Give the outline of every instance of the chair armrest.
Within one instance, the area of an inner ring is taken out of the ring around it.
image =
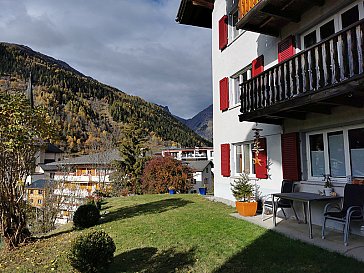
[[[360,213],[360,214],[363,218],[363,211],[362,207],[358,206],[352,206],[348,208],[346,215],[346,219],[347,219],[351,217],[353,213],[357,212]]]
[[[324,213],[325,213],[332,209],[337,209],[335,210],[341,211],[342,208],[341,207],[338,203],[334,202],[336,203],[329,203],[325,205],[324,209]]]

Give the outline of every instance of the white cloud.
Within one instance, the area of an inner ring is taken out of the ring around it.
[[[174,114],[184,117],[190,117],[212,103],[211,69],[210,52],[211,35],[210,30],[180,25],[174,21],[180,0],[163,0],[159,1],[145,0],[64,0],[60,1],[50,0],[1,0],[2,10],[0,14],[0,31],[2,40],[27,45],[35,50],[65,61],[81,72],[105,83],[114,86],[127,93],[139,96],[149,101],[168,106]]]

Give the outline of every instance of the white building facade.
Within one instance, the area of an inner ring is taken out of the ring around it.
[[[263,194],[280,191],[282,179],[292,180],[299,185],[299,190],[317,193],[324,188],[323,175],[330,174],[336,192],[341,196],[345,184],[364,178],[364,98],[363,94],[364,10],[363,1],[329,0],[302,1],[246,0],[182,1],[177,17],[179,23],[212,28],[212,49],[214,140],[215,165],[214,190],[215,196],[233,201],[230,183],[242,172],[248,172],[252,180],[256,180]],[[259,159],[251,149],[255,140],[253,128],[261,128]],[[321,224],[323,205],[314,206],[313,223]]]

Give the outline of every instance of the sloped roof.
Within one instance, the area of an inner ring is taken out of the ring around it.
[[[112,149],[114,150],[110,150],[103,152],[87,155],[71,158],[56,162],[54,162],[46,164],[47,166],[62,165],[94,165],[96,164],[101,165],[105,165],[110,164],[115,160],[122,160],[117,149]]]
[[[57,165],[41,164],[39,164],[39,167],[43,169],[45,171],[54,171],[58,170],[58,169]]]
[[[49,143],[48,142],[45,152],[50,153],[63,153],[63,151],[57,146],[53,144]]]
[[[213,166],[213,165],[212,161],[208,160],[200,160],[196,161],[189,161],[185,163],[187,163],[189,167],[198,172],[200,172],[204,171],[206,167],[210,164]]]
[[[33,182],[29,185],[26,186],[26,188],[31,189],[44,189],[47,184],[47,183],[51,183],[49,181],[44,179],[39,179],[41,180],[37,180]]]

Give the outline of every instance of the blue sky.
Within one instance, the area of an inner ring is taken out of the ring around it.
[[[15,0],[1,0],[0,23],[0,41],[23,44],[43,53],[64,61],[81,72],[107,84],[114,86],[129,94],[136,95],[155,103],[163,105],[168,105],[172,113],[188,119],[212,103],[211,62],[211,30],[176,24],[175,20],[180,0]]]

